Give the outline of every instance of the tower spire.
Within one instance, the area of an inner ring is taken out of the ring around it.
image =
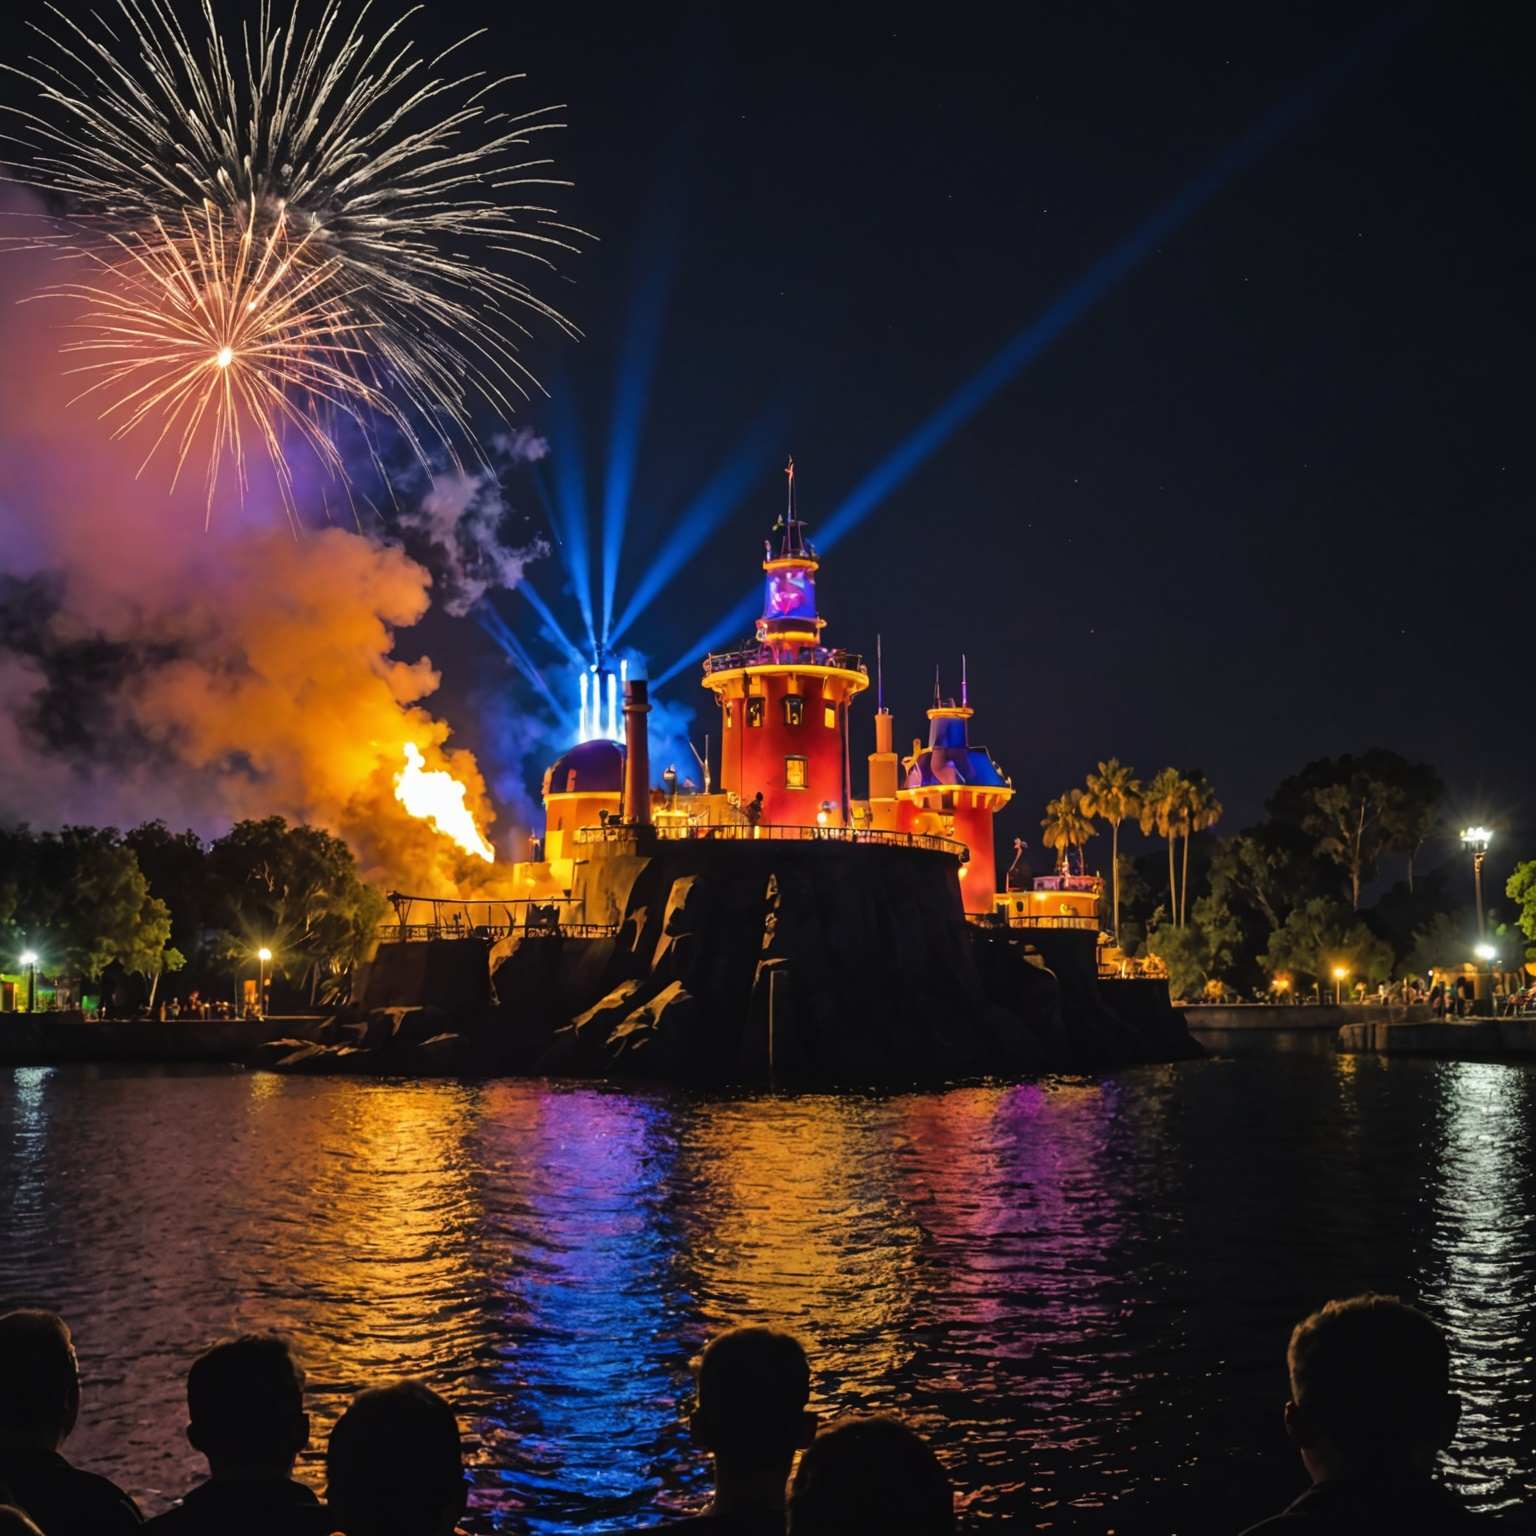
[[[941,703],[941,692],[940,667],[937,663],[935,667],[934,690],[934,707],[939,707]]]
[[[795,469],[793,457],[789,455],[785,470],[787,485],[786,511],[780,521],[775,526],[775,532],[782,527],[783,533],[780,552],[781,557],[803,557],[810,553],[804,537],[804,524],[798,517],[795,488]]]
[[[966,655],[962,652],[961,707],[968,707],[968,691]]]
[[[883,666],[882,635],[877,631],[877,711],[883,711]]]

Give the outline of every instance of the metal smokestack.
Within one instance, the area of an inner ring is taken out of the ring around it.
[[[622,814],[625,821],[631,824],[649,825],[651,819],[648,752],[648,729],[646,717],[650,711],[647,682],[643,680],[629,679],[624,682],[624,709],[626,752],[623,783]]]

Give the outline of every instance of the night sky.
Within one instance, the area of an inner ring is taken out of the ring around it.
[[[1205,770],[1228,808],[1223,832],[1255,820],[1277,779],[1313,757],[1383,745],[1436,763],[1452,788],[1448,820],[1490,819],[1532,854],[1529,391],[1531,231],[1526,56],[1514,6],[1386,10],[1337,4],[1156,7],[1076,3],[1003,7],[432,6],[429,26],[450,36],[488,22],[483,59],[529,73],[525,104],[567,101],[569,129],[549,145],[576,186],[558,206],[600,239],[543,288],[586,333],[578,345],[541,331],[526,355],[581,431],[595,554],[614,402],[629,358],[629,399],[644,406],[618,594],[620,609],[693,494],[758,429],[753,488],[627,636],[660,674],[757,580],[762,539],[783,501],[782,456],[793,451],[811,537],[856,485],[1146,219],[1191,187],[1277,108],[1298,109],[1270,146],[1253,154],[890,491],[828,556],[819,585],[829,642],[870,653],[883,633],[887,698],[902,746],[921,730],[936,661],[950,691],[968,652],[976,739],[988,745],[1020,791],[1000,830],[1037,840],[1041,804],[1113,753],[1148,775],[1166,763]],[[494,757],[470,702],[487,688],[523,687],[477,625],[434,615],[414,637],[448,672],[440,704],[462,738]],[[532,573],[567,627],[580,627],[558,554]],[[511,593],[497,607],[542,655],[533,610]],[[715,727],[692,666],[666,689]],[[872,735],[872,702],[855,714],[856,790]],[[536,527],[547,527],[529,478],[507,486]],[[541,404],[524,419],[553,432],[554,408]]]

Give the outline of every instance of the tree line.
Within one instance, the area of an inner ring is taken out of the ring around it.
[[[1110,863],[1106,924],[1125,953],[1154,955],[1167,966],[1175,994],[1190,997],[1207,990],[1258,996],[1279,987],[1331,986],[1336,967],[1354,981],[1372,983],[1471,958],[1477,936],[1471,914],[1471,871],[1460,860],[1423,874],[1424,850],[1450,833],[1444,819],[1445,788],[1436,770],[1383,748],[1360,754],[1318,759],[1281,781],[1268,800],[1263,820],[1226,837],[1205,837],[1223,817],[1223,807],[1204,773],[1165,767],[1143,782],[1133,768],[1112,757],[1047,805],[1042,828],[1061,869],[1086,871],[1088,843],[1107,829]],[[1519,866],[1505,890],[1515,909],[1489,912],[1488,936],[1506,962],[1517,962],[1536,933],[1536,860]],[[1165,848],[1133,857],[1120,853],[1120,833],[1125,823],[1161,840]],[[1372,904],[1366,901],[1367,888],[1394,868],[1400,875]]]
[[[44,975],[83,977],[119,1006],[154,1005],[165,976],[181,972],[176,989],[218,994],[232,977],[252,971],[257,949],[270,948],[274,974],[315,1001],[365,955],[388,906],[383,894],[361,879],[347,843],[319,829],[271,817],[238,822],[223,836],[206,844],[194,831],[174,832],[157,819],[123,833],[114,828],[70,826],[54,831],[0,827],[0,969],[13,970],[22,951],[35,952]]]

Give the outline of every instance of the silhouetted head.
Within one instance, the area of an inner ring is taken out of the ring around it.
[[[216,1344],[194,1363],[187,1378],[188,1439],[207,1459],[215,1476],[237,1471],[267,1472],[285,1477],[309,1439],[309,1422],[303,1407],[304,1374],[283,1339],[273,1336],[248,1335]]]
[[[742,1327],[719,1335],[708,1344],[697,1365],[697,1405],[690,1424],[696,1442],[736,1470],[778,1466],[781,1485],[796,1451],[809,1443],[815,1432],[816,1417],[806,1411],[810,1388],[809,1366],[803,1346],[789,1334],[766,1327]]]
[[[68,1326],[55,1313],[23,1308],[0,1316],[0,1447],[56,1450],[72,1431],[79,1411],[80,1391],[77,1358]]]
[[[448,1536],[464,1508],[466,1494],[458,1423],[448,1403],[420,1382],[409,1380],[359,1393],[332,1430],[327,1451],[327,1500],[335,1525],[348,1536]]]
[[[23,1510],[13,1505],[4,1504],[0,1506],[0,1536],[43,1536],[45,1535]]]
[[[1292,1399],[1286,1406],[1286,1428],[1314,1479],[1344,1478],[1396,1481],[1430,1476],[1437,1454],[1452,1442],[1461,1406],[1450,1390],[1449,1350],[1443,1332],[1426,1315],[1395,1297],[1371,1293],[1330,1302],[1295,1326],[1287,1354]]]
[[[953,1490],[945,1471],[923,1439],[894,1417],[841,1419],[817,1436],[802,1457],[791,1490],[788,1508],[788,1536],[861,1536],[878,1531],[883,1536],[951,1536],[955,1529]]]

